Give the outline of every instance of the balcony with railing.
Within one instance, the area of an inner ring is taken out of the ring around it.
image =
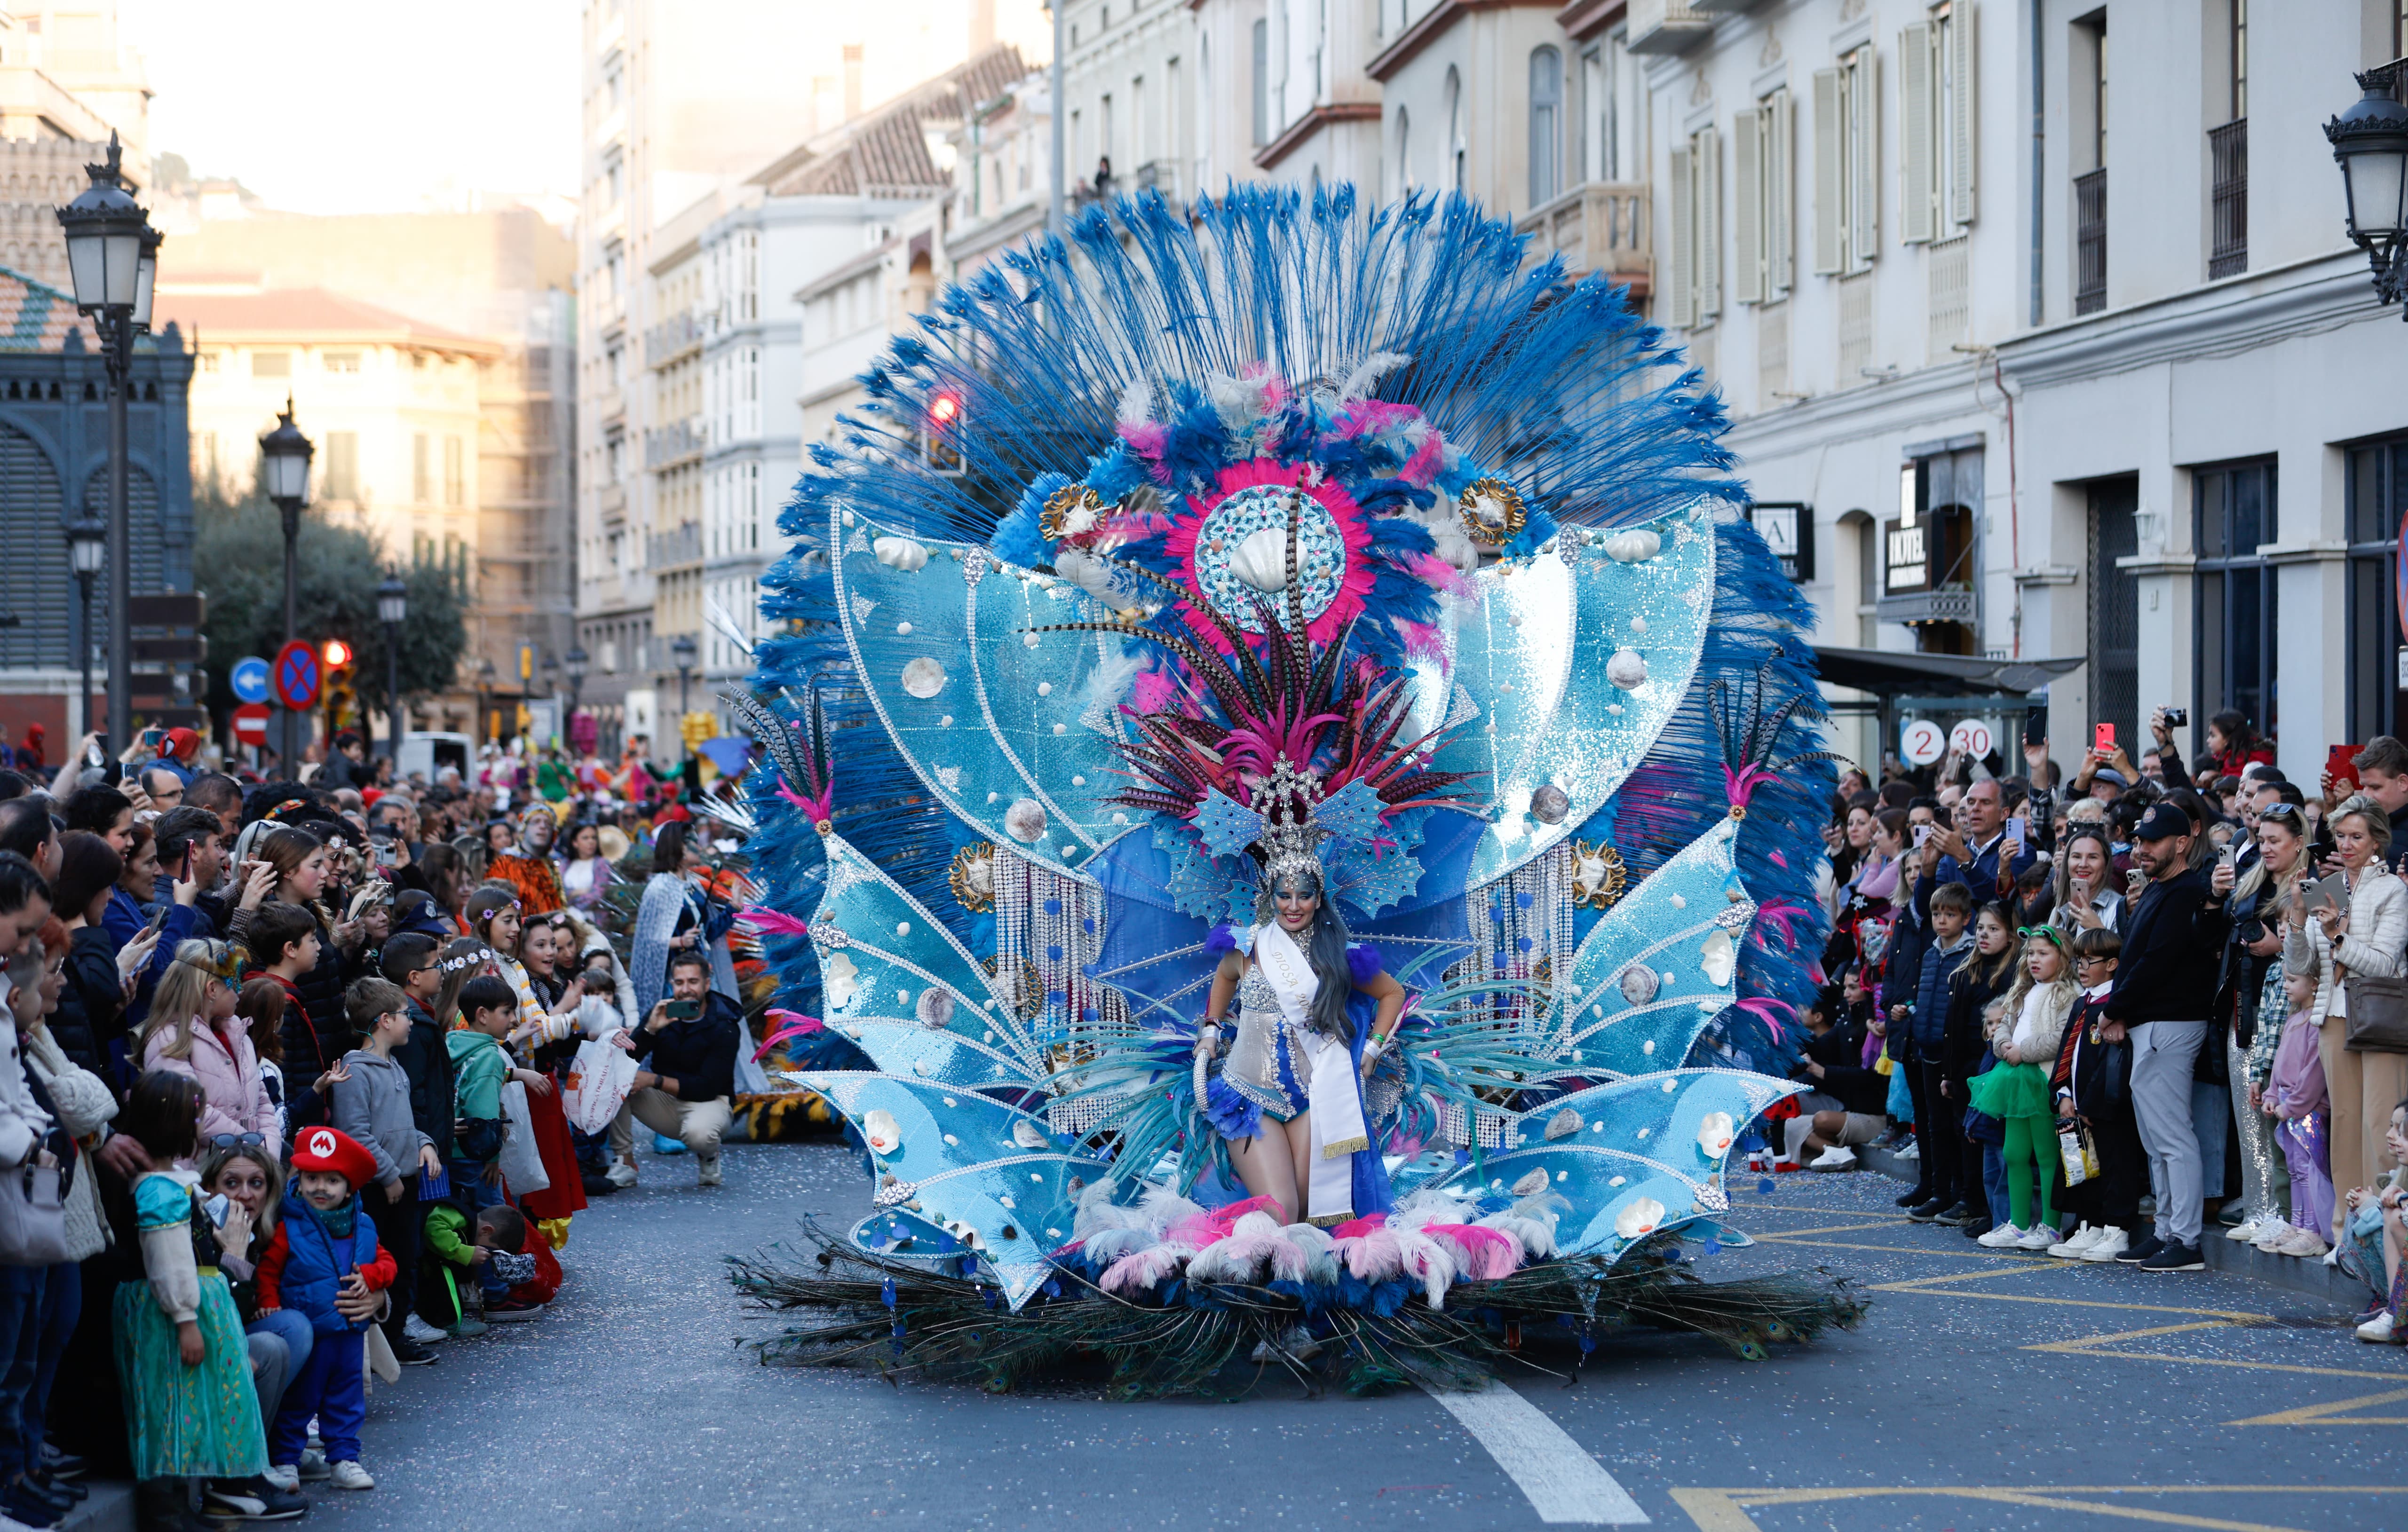
[[[2074,312],[2079,315],[2100,311],[2106,305],[2107,275],[2107,170],[2103,167],[2074,179],[2075,205],[2075,266]]]
[[[698,522],[682,523],[669,531],[650,535],[647,539],[647,567],[654,575],[682,566],[700,565],[703,557],[702,529]]]
[[[697,316],[689,309],[674,315],[646,331],[644,337],[645,365],[650,368],[660,368],[699,349],[705,337],[705,327]]]
[[[699,459],[708,443],[708,432],[700,417],[691,417],[645,432],[645,465],[648,470],[661,470]]]
[[[2242,118],[2208,132],[2212,166],[2211,191],[2212,236],[2208,275],[2213,279],[2242,274],[2247,270],[2247,118]]]
[[[1571,189],[1516,220],[1516,231],[1532,236],[1526,257],[1534,262],[1560,253],[1569,271],[1575,276],[1595,272],[1631,287],[1634,296],[1644,296],[1651,291],[1652,276],[1649,188],[1645,183],[1589,182]]]

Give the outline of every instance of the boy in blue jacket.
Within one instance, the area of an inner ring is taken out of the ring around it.
[[[1918,1099],[1916,1128],[1921,1155],[1919,1180],[1929,1186],[1929,1197],[1908,1211],[1910,1219],[1929,1223],[1952,1210],[1965,1195],[1960,1171],[1962,1101],[1949,1099],[1942,1085],[1946,1074],[1942,1043],[1952,979],[1974,946],[1970,929],[1974,900],[1963,883],[1942,883],[1929,892],[1928,911],[1931,943],[1920,961],[1911,1023],[1914,1064],[1924,1081],[1924,1095]]]
[[[356,1188],[376,1178],[376,1160],[357,1140],[327,1126],[302,1128],[290,1159],[294,1172],[273,1239],[256,1266],[256,1292],[262,1311],[289,1308],[309,1319],[315,1340],[308,1360],[288,1383],[268,1433],[269,1478],[289,1490],[300,1476],[308,1423],[317,1416],[332,1487],[342,1490],[372,1490],[374,1482],[361,1466],[359,1434],[365,1414],[365,1335],[382,1290],[393,1283],[397,1270],[393,1256],[381,1249]]]

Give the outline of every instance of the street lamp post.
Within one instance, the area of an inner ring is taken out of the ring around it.
[[[281,515],[283,541],[283,628],[287,643],[297,637],[297,537],[302,511],[308,504],[309,470],[314,446],[295,426],[290,396],[276,427],[259,438],[266,492]],[[287,709],[282,723],[281,762],[288,780],[296,780],[300,751],[298,712]]]
[[[127,405],[134,337],[149,329],[160,238],[130,194],[121,171],[122,150],[113,131],[105,163],[85,166],[92,184],[55,214],[64,229],[78,311],[94,322],[109,387],[109,498],[108,525],[109,642],[108,702],[108,731],[114,746],[122,749],[131,736],[130,550]]]
[[[2355,76],[2364,96],[2346,111],[2328,122],[2324,130],[2344,174],[2348,236],[2369,257],[2380,303],[2408,305],[2408,108],[2395,97],[2398,64],[2387,64]]]
[[[578,715],[582,682],[588,672],[589,655],[580,646],[573,644],[566,654],[565,673],[569,686],[569,705],[565,733],[573,753],[577,749],[574,738],[574,719]]]
[[[560,700],[559,684],[560,661],[548,651],[538,667],[542,680],[544,695],[557,711]],[[565,721],[559,720],[556,714],[555,721],[560,736],[565,737],[566,732]]]
[[[90,702],[92,695],[92,601],[94,580],[108,564],[108,536],[107,525],[87,516],[68,525],[66,532],[71,566],[79,588],[80,620],[78,630],[80,682],[78,709],[84,732],[90,732]]]
[[[689,709],[691,678],[698,648],[691,634],[680,634],[672,642],[670,648],[679,670],[681,705],[678,724],[681,753],[683,750],[684,718]]]
[[[397,571],[389,571],[378,588],[378,612],[385,631],[388,664],[389,730],[390,736],[389,752],[398,782],[401,766],[399,752],[407,729],[406,715],[399,681],[399,653],[408,608],[408,587]]]

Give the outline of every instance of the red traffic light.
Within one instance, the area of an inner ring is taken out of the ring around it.
[[[949,428],[956,422],[961,411],[961,405],[957,396],[950,393],[940,393],[932,399],[929,408],[930,418],[939,428]]]
[[[322,652],[324,665],[330,670],[349,666],[353,658],[352,649],[344,641],[339,639],[325,640]]]

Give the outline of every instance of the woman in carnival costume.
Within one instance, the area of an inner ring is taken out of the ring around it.
[[[770,1257],[737,1264],[740,1290],[815,1317],[773,1348],[804,1359],[979,1373],[998,1387],[1078,1352],[1103,1355],[1130,1392],[1192,1391],[1247,1353],[1296,1367],[1326,1348],[1350,1386],[1474,1378],[1526,1335],[1590,1349],[1611,1315],[1708,1331],[1744,1350],[1854,1318],[1854,1300],[1811,1281],[1697,1284],[1666,1261],[1683,1237],[1718,1245],[1727,1157],[1749,1124],[1795,1087],[1781,1017],[1819,982],[1818,826],[1830,787],[1803,601],[1739,511],[1719,406],[1610,284],[1526,264],[1523,239],[1455,197],[1366,209],[1341,186],[1312,194],[1245,188],[1182,212],[1149,195],[1097,208],[953,289],[865,380],[870,401],[816,457],[782,523],[797,547],[767,578],[758,675],[732,703],[778,768],[752,778],[754,923],[785,1007],[811,1014],[866,1067],[793,1071],[842,1114],[866,1151],[873,1210],[796,1270]],[[646,910],[664,946],[687,895],[657,877]]]

